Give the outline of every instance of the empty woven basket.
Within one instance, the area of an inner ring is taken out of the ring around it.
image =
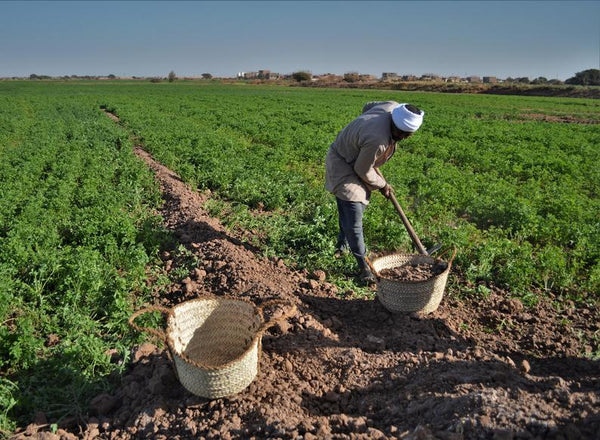
[[[167,345],[174,363],[177,376],[182,385],[193,394],[207,398],[218,398],[233,395],[245,389],[254,379],[258,371],[262,336],[267,329],[291,315],[295,310],[291,305],[277,318],[265,322],[262,311],[267,307],[286,305],[282,301],[271,301],[258,307],[244,299],[210,296],[181,303],[170,309],[158,306],[151,306],[138,311],[131,316],[129,323],[138,330],[152,334],[163,340]],[[157,311],[167,314],[166,331],[139,327],[133,322],[137,317],[145,313]]]
[[[377,278],[377,297],[384,307],[391,312],[417,312],[430,313],[436,310],[441,302],[453,260],[456,255],[456,249],[454,249],[451,259],[447,263],[440,259],[436,259],[428,255],[394,254],[374,259],[371,264]],[[445,264],[446,268],[440,273],[426,280],[419,281],[395,280],[382,277],[378,274],[383,270],[400,267],[407,264],[416,265],[424,263],[431,264]]]

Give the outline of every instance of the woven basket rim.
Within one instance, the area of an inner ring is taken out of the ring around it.
[[[171,319],[174,319],[174,310],[179,307],[188,306],[190,303],[203,302],[215,300],[222,303],[231,302],[242,302],[251,306],[253,310],[259,317],[259,329],[264,323],[264,318],[261,309],[252,302],[245,298],[234,298],[209,294],[201,297],[183,302],[172,307],[168,313],[166,333],[166,341],[172,356],[175,355],[184,361],[194,366],[205,370],[216,371],[222,370],[240,361],[252,351],[258,348],[257,343],[264,333],[259,330],[257,330],[247,348],[239,355],[225,363],[218,365],[207,365],[194,360],[190,358],[185,353],[181,353],[174,349],[174,342],[171,335]]]
[[[442,263],[446,263],[447,265],[446,269],[442,272],[427,279],[423,280],[394,280],[389,278],[383,277],[379,275],[379,271],[375,274],[379,281],[384,280],[387,282],[393,283],[410,284],[414,285],[430,283],[435,280],[449,272],[451,268],[452,264],[452,259],[449,261],[445,261],[439,258],[435,258],[431,256],[427,255],[417,254],[395,253],[390,253],[392,254],[383,255],[376,258],[372,261],[373,266],[378,260],[394,256],[410,257],[411,261],[414,257],[431,259],[435,263],[441,262]],[[407,263],[411,262],[409,260]]]

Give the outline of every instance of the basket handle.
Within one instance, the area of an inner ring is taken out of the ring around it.
[[[269,307],[274,307],[282,306],[287,308],[287,310],[284,310],[282,314],[276,318],[269,319],[268,321],[264,321],[256,333],[262,336],[266,330],[279,323],[282,322],[295,314],[297,310],[296,306],[287,301],[279,300],[269,300],[259,306],[258,305],[258,309],[262,320],[264,320],[263,314],[265,309]]]
[[[441,253],[438,258],[439,259],[441,260],[443,256],[447,254],[450,250],[451,249],[453,249],[453,251],[449,261],[448,260],[448,265],[451,266],[453,261],[456,256],[457,252],[457,248],[455,246],[452,248],[448,248],[441,252]]]
[[[365,256],[364,259],[374,276],[378,279],[380,279],[380,277],[377,271],[376,271],[369,258]]]
[[[166,343],[167,339],[166,334],[164,331],[151,328],[147,327],[143,327],[139,326],[134,322],[136,318],[144,314],[158,311],[159,312],[169,315],[171,314],[171,309],[161,306],[151,306],[141,309],[136,312],[130,317],[128,321],[130,326],[136,330],[140,332],[145,332],[150,334],[158,338]]]

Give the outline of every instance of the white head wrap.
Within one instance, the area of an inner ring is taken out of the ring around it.
[[[417,115],[406,108],[407,104],[403,103],[396,107],[392,111],[392,119],[395,125],[398,129],[403,131],[412,133],[418,130],[421,125],[423,121],[424,112],[421,109],[421,114]]]

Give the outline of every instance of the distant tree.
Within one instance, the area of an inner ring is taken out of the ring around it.
[[[160,83],[161,81],[161,79],[156,77],[152,77],[154,78],[150,78],[150,82],[153,83]]]
[[[292,74],[292,78],[298,82],[304,81],[308,81],[312,79],[312,75],[310,72],[304,71],[297,71],[299,72],[295,72]]]
[[[34,80],[34,79],[38,79],[40,77],[36,74],[31,74],[29,77],[29,79]]]
[[[545,84],[548,82],[547,78],[541,76],[537,78],[536,78],[530,82],[533,84]]]
[[[358,72],[347,72],[349,73],[345,73],[343,77],[343,80],[350,83],[358,82],[360,80],[360,76]]]
[[[202,76],[203,79],[210,79],[212,78],[212,74],[208,73],[203,73]]]
[[[109,74],[108,77],[110,79],[114,79],[117,77],[113,74]]]
[[[589,70],[582,71],[575,74],[575,76],[570,78],[565,81],[566,84],[577,85],[600,85],[600,69],[587,69]]]
[[[549,81],[548,79],[548,84],[553,85],[561,85],[564,83],[561,80],[557,79],[550,79]]]
[[[177,77],[174,71],[170,71],[168,75],[168,81],[171,82],[175,81],[177,78]]]

